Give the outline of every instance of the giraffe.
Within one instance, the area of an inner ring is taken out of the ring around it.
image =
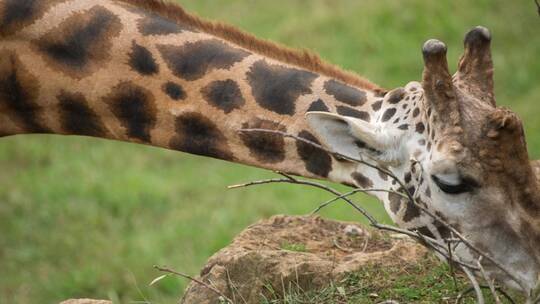
[[[444,219],[476,245],[506,267],[521,281],[520,286],[488,261],[482,266],[498,281],[527,292],[536,286],[540,269],[540,203],[537,179],[540,163],[529,161],[521,120],[510,110],[496,106],[493,90],[493,66],[490,51],[491,33],[484,27],[475,27],[465,37],[465,50],[454,76],[450,75],[446,58],[446,45],[438,40],[427,40],[422,49],[425,64],[422,82],[410,82],[403,87],[386,90],[356,75],[324,62],[311,53],[292,50],[254,37],[228,25],[207,21],[186,12],[180,6],[155,0],[0,0],[0,136],[36,133],[88,136],[145,144],[308,177],[328,180],[365,189],[403,190],[392,180],[372,167],[337,157],[331,151],[353,158],[361,157],[370,164],[385,168],[401,179],[409,192],[426,208]],[[375,195],[397,225],[440,240],[451,236],[446,228],[395,194],[376,191]],[[322,145],[325,149],[270,133],[239,131],[250,128],[274,130],[288,133]],[[460,244],[454,251],[465,261],[475,261],[475,254]]]

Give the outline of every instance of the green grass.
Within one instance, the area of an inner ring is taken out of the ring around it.
[[[152,269],[153,264],[164,264],[190,274],[196,274],[209,256],[227,244],[243,228],[259,219],[280,213],[305,214],[327,198],[323,193],[294,186],[264,186],[256,189],[226,190],[227,185],[271,176],[268,172],[227,163],[143,146],[85,138],[49,136],[19,136],[0,141],[0,277],[0,299],[8,303],[50,303],[70,297],[109,298],[124,302],[147,299],[155,303],[172,303],[179,297],[186,282],[170,277],[149,288],[148,283],[159,274]],[[534,136],[540,129],[540,107],[536,106],[540,96],[540,36],[538,30],[540,23],[533,1],[479,0],[420,1],[366,0],[278,0],[274,1],[226,0],[182,0],[185,7],[206,17],[230,22],[261,37],[316,51],[328,60],[367,76],[374,82],[389,88],[420,79],[422,67],[420,47],[427,38],[435,37],[448,42],[450,64],[454,67],[461,50],[462,35],[477,23],[488,26],[494,34],[493,48],[496,70],[496,91],[498,102],[517,111],[524,120],[532,157],[540,157],[540,136]],[[358,220],[358,216],[341,204],[323,211],[325,217],[346,220]],[[372,199],[360,198],[380,219],[386,219],[381,207]]]
[[[422,259],[417,263],[405,263],[401,261],[395,261],[382,265],[378,263],[367,264],[360,272],[350,274],[340,280],[336,280],[326,287],[316,290],[304,290],[294,282],[276,291],[271,285],[267,286],[261,297],[261,304],[374,304],[392,300],[402,303],[414,303],[421,304],[441,303],[446,304],[455,303],[457,296],[468,288],[468,280],[457,274],[455,282],[447,265],[440,262],[430,255]],[[476,303],[473,293],[464,295],[462,303],[467,304]],[[489,291],[483,291],[487,303],[496,303]],[[520,304],[525,300],[519,295],[510,292],[511,297]],[[499,295],[503,303],[509,303],[503,295]],[[388,264],[393,264],[393,267],[388,267]]]
[[[305,244],[301,243],[293,243],[285,242],[281,244],[280,248],[284,250],[299,252],[306,252],[306,248]]]

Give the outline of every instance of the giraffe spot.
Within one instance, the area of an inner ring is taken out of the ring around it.
[[[379,100],[375,102],[371,105],[373,110],[376,111],[380,110],[382,106],[383,100]]]
[[[389,120],[395,115],[396,111],[396,109],[394,108],[388,108],[383,114],[382,118],[382,122],[385,122]]]
[[[332,163],[330,155],[325,151],[307,143],[300,141],[296,141],[297,148],[297,152],[300,157],[304,161],[307,171],[308,171],[318,176],[327,177],[332,168]],[[300,137],[317,144],[321,144],[320,143],[313,134],[303,129],[298,135]]]
[[[4,0],[0,2],[0,36],[7,36],[11,35],[34,22],[43,16],[47,10],[55,5],[67,0],[51,0],[47,1],[37,0]]]
[[[345,106],[338,106],[336,107],[338,114],[346,116],[353,117],[366,121],[370,121],[370,116],[368,112],[355,110],[355,109]]]
[[[382,180],[387,181],[388,179],[388,175],[382,171],[381,170],[377,170],[377,172],[379,176]]]
[[[409,126],[408,124],[403,124],[399,126],[398,129],[403,130],[408,130]]]
[[[17,56],[12,52],[8,51],[0,52],[0,111],[5,112],[12,118],[15,124],[29,133],[50,133],[49,129],[42,125],[39,117],[44,109],[38,103],[39,92],[40,88],[38,79],[27,70]]]
[[[237,83],[230,79],[222,81],[215,81],[211,83],[207,86],[201,90],[203,97],[209,104],[222,110],[226,113],[229,113],[235,109],[241,108],[245,104],[245,100]]]
[[[117,16],[101,6],[97,6],[88,11],[75,13],[51,31],[34,42],[38,50],[44,57],[47,63],[59,70],[64,72],[71,77],[79,79],[90,74],[105,64],[110,57],[110,51],[112,44],[112,39],[118,35],[122,27],[120,20]]]
[[[240,138],[250,151],[250,155],[259,161],[270,163],[277,163],[283,161],[285,158],[285,142],[282,135],[260,132],[240,132]],[[242,129],[257,129],[274,130],[286,132],[286,128],[280,124],[272,121],[260,119],[254,119],[253,121],[242,124]]]
[[[452,235],[452,231],[447,227],[437,222],[438,225],[436,225],[437,232],[438,232],[441,237],[441,238],[446,239],[450,238]],[[455,226],[454,228],[456,228]]]
[[[415,108],[413,112],[413,118],[415,118],[420,114],[420,110],[419,108]]]
[[[176,83],[169,81],[162,86],[162,90],[172,99],[176,101],[186,99],[187,95],[182,86]]]
[[[527,192],[523,192],[525,193],[520,193],[519,198],[519,203],[523,208],[523,209],[527,211],[530,215],[531,216],[537,218],[540,213],[540,206],[533,196],[532,196]]]
[[[361,173],[359,172],[354,172],[351,176],[355,181],[357,186],[358,186],[364,189],[368,189],[373,187],[373,182],[367,177]]]
[[[58,102],[58,109],[60,116],[61,124],[63,129],[66,134],[71,134],[100,137],[104,137],[107,132],[98,115],[89,107],[86,99],[82,93],[70,93],[63,91],[57,96]]]
[[[328,112],[329,110],[323,100],[319,99],[318,100],[313,102],[308,109],[307,112],[313,112],[317,111],[324,112]]]
[[[393,90],[390,92],[389,93],[388,100],[387,98],[388,103],[392,104],[396,104],[400,102],[403,98],[405,94],[405,90],[403,88],[400,88]]]
[[[416,230],[421,234],[428,237],[433,238],[435,238],[434,234],[431,231],[427,226],[423,226],[415,229]]]
[[[155,74],[159,72],[159,68],[151,52],[146,48],[140,45],[133,41],[132,45],[132,49],[129,55],[129,65],[136,71],[142,75],[150,75]]]
[[[232,47],[222,41],[215,39],[201,41],[189,42],[181,46],[171,45],[159,45],[157,46],[168,66],[172,71],[175,76],[190,81],[198,80],[207,73],[217,69],[226,69],[231,68],[234,64],[243,60],[249,53],[241,49]]]
[[[360,106],[364,104],[367,100],[366,94],[365,92],[335,80],[329,80],[324,84],[324,88],[328,94],[333,96],[339,101],[348,104],[352,106]]]
[[[257,103],[263,108],[280,114],[291,115],[295,114],[295,103],[298,98],[303,95],[312,93],[311,84],[318,76],[310,72],[278,65],[269,65],[264,59],[254,63],[248,72],[247,77],[252,89],[252,93]]]
[[[425,130],[425,125],[421,122],[420,122],[416,124],[416,132],[422,134]]]
[[[144,88],[129,82],[123,82],[113,88],[112,93],[105,97],[105,101],[114,115],[119,119],[121,124],[125,129],[125,134],[127,137],[137,139],[143,142],[151,142],[151,137],[150,132],[155,125],[157,120],[157,111],[154,98],[151,92]]]
[[[187,112],[176,118],[175,124],[176,134],[170,141],[170,147],[173,149],[193,154],[211,157],[226,160],[232,160],[233,156],[231,152],[226,138],[213,121],[199,113],[193,112]]]
[[[390,209],[393,214],[398,214],[396,213],[400,210],[402,201],[402,196],[398,195],[399,194],[391,193],[392,192],[388,193],[388,198],[390,205]],[[397,190],[397,192],[402,192],[399,190]]]
[[[407,184],[411,182],[412,178],[412,174],[409,172],[407,172],[404,176],[404,182]]]
[[[419,208],[413,203],[407,200],[405,205],[406,209],[405,208],[405,213],[403,216],[403,221],[408,222],[420,216],[421,213]]]
[[[166,19],[158,15],[154,14],[148,14],[145,12],[138,12],[144,16],[144,18],[140,19],[137,24],[139,30],[144,36],[157,35],[163,35],[178,34],[186,31],[193,32],[197,32],[192,28]]]

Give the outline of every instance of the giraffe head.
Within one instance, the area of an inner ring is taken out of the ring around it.
[[[374,121],[368,122],[356,118],[321,112],[313,112],[306,114],[309,124],[328,148],[343,155],[366,160],[389,170],[399,178],[419,203],[450,224],[475,245],[513,272],[528,289],[536,284],[540,267],[540,195],[536,178],[529,160],[521,121],[513,112],[496,106],[493,91],[493,68],[490,50],[490,33],[486,28],[476,27],[467,34],[464,41],[465,50],[454,76],[449,73],[446,57],[446,46],[438,40],[429,40],[424,44],[423,53],[425,65],[422,83],[414,82],[386,94]],[[392,218],[399,225],[442,240],[452,236],[447,229],[397,195],[378,194]],[[390,190],[401,190],[399,184],[372,174],[368,186]],[[498,281],[517,287],[506,275],[493,265],[487,262],[482,266]],[[461,243],[454,251],[462,260],[476,264],[478,256]],[[364,171],[355,173],[366,175],[366,167],[361,167]]]

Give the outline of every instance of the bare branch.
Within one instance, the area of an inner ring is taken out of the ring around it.
[[[454,270],[453,259],[453,251],[451,242],[446,242],[447,246],[448,253],[449,257],[448,262],[450,270],[451,275],[453,280],[454,286],[454,287],[457,291],[458,288],[456,275]]]
[[[482,261],[482,257],[480,257],[477,262],[477,264],[484,279],[488,285],[496,304],[501,304],[500,298],[499,298],[495,287],[493,282],[482,266],[481,261]]]
[[[208,284],[191,276],[171,269],[154,265],[153,267],[159,271],[176,275],[184,278],[194,282],[212,291],[222,298],[230,304],[233,304],[234,302],[215,287]]]
[[[483,296],[482,290],[476,279],[476,278],[468,268],[464,267],[462,267],[462,269],[467,276],[471,283],[473,287],[476,294],[477,302],[479,304],[485,304],[485,300]],[[456,303],[460,303],[462,299],[462,294],[460,294],[457,299]]]
[[[401,193],[395,191],[384,189],[362,189],[358,188],[351,191],[345,193],[339,196],[337,196],[325,202],[320,205],[314,210],[310,213],[313,214],[317,213],[321,210],[334,202],[339,200],[345,197],[349,197],[357,193],[364,193],[369,194],[372,192],[382,192],[393,193],[401,196],[405,198],[407,198],[406,196]]]

